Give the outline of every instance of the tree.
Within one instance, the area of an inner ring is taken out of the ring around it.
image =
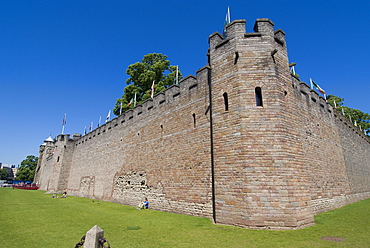
[[[366,130],[367,135],[369,135],[370,133],[370,115],[367,113],[363,113],[362,111],[344,106],[343,103],[345,98],[341,98],[334,95],[328,95],[328,101],[332,106],[337,108],[340,111],[348,118],[359,127],[361,127],[362,130]]]
[[[34,176],[38,161],[38,157],[36,157],[32,155],[28,155],[25,160],[22,161],[15,178],[16,180],[33,181]]]
[[[169,60],[167,60],[167,56],[159,53],[146,54],[141,62],[137,62],[128,66],[126,72],[130,77],[126,81],[127,85],[124,89],[124,93],[121,98],[117,99],[114,111],[114,115],[120,115],[121,109],[121,103],[122,105],[122,113],[127,110],[134,107],[133,101],[135,100],[135,93],[136,95],[136,104],[140,104],[151,97],[151,87],[154,80],[155,83],[154,94],[163,91],[168,87],[176,83],[176,74],[178,75],[178,79],[182,79],[182,75],[176,66],[171,66]]]
[[[8,176],[8,173],[6,169],[0,169],[0,180],[7,180]]]
[[[342,106],[343,106],[344,98],[336,97],[338,96],[333,95],[329,94],[331,95],[328,95],[327,99],[328,101],[332,106],[337,108],[340,109],[342,108],[338,108]]]

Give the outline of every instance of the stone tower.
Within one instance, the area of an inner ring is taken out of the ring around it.
[[[246,33],[245,20],[235,20],[226,27],[226,37],[222,37],[219,33],[212,34],[209,38],[209,64],[211,68],[213,119],[213,142],[215,186],[215,210],[216,222],[258,228],[264,228],[268,227],[277,229],[296,228],[313,224],[313,217],[309,203],[306,174],[301,162],[301,155],[292,149],[295,139],[294,132],[288,131],[289,121],[289,96],[293,95],[292,78],[289,69],[287,51],[285,40],[285,33],[281,30],[274,31],[274,24],[268,19],[257,19],[253,33]]]
[[[56,192],[60,193],[66,190],[67,188],[70,175],[70,170],[72,165],[72,161],[74,148],[74,140],[82,136],[78,134],[73,134],[72,140],[68,134],[61,134],[57,136],[56,140],[54,140],[50,137],[44,141],[45,143],[40,146],[40,150],[39,161],[37,167],[34,181],[42,186],[40,189],[45,190],[51,192]],[[40,175],[50,175],[47,177],[43,177]]]

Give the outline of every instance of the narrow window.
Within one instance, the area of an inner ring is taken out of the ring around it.
[[[262,91],[260,87],[256,87],[255,89],[256,105],[257,106],[263,106],[262,93]]]
[[[235,53],[234,61],[234,65],[236,65],[238,61],[239,57],[239,53],[237,50]]]
[[[228,95],[226,92],[223,94],[224,102],[225,111],[228,111]]]
[[[192,114],[193,118],[193,123],[195,129],[196,127],[196,118],[195,113]]]

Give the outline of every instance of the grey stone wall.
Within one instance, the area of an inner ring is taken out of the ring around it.
[[[369,198],[370,196],[370,140],[368,136],[364,135],[362,131],[352,123],[340,113],[337,110],[335,113],[337,117],[336,119],[340,140],[340,145],[343,151],[346,172],[348,179],[350,191],[350,195],[347,195],[347,203],[351,203],[357,201]]]
[[[148,197],[151,208],[174,212],[196,215],[209,216],[210,210],[210,199],[209,130],[209,123],[205,114],[207,106],[208,94],[204,75],[209,71],[206,67],[197,72],[197,77],[187,77],[178,85],[172,86],[163,93],[157,94],[153,100],[147,101],[141,105],[84,136],[75,142],[75,149],[73,155],[73,164],[68,184],[68,191],[74,195],[112,201],[130,205],[137,205],[144,197]]]

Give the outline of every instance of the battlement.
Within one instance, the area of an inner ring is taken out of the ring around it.
[[[202,94],[207,86],[207,78],[209,67],[205,66],[196,72],[196,76],[190,75],[182,79],[179,83],[179,85],[173,85],[167,88],[164,92],[160,92],[154,95],[153,99],[146,99],[143,103],[136,106],[132,109],[127,110],[126,112],[95,129],[83,136],[76,134],[75,133],[72,140],[76,141],[76,146],[85,142],[107,131],[119,126],[137,121],[157,115],[159,112],[163,111],[175,104],[179,98],[184,98],[189,99],[195,94]],[[58,135],[58,141],[68,140],[69,135]]]
[[[370,138],[366,135],[348,119],[347,117],[343,116],[341,112],[336,109],[323,97],[318,94],[315,90],[311,89],[309,85],[302,81],[301,81],[292,74],[292,86],[296,95],[297,95],[298,99],[305,103],[309,106],[308,111],[314,111],[314,110],[318,111],[322,110],[325,115],[329,118],[334,119],[344,124],[344,126],[348,127],[347,131],[357,135],[360,137],[366,142],[370,144]]]
[[[258,41],[265,41],[269,40],[272,41],[274,40],[281,45],[285,45],[285,33],[280,29],[274,31],[274,23],[270,20],[266,18],[262,18],[256,20],[254,27],[254,32],[250,33],[246,33],[246,20],[235,20],[226,26],[226,33],[227,35],[225,39],[219,32],[212,33],[209,37],[209,43],[211,49],[216,49],[233,39],[237,38],[238,39],[247,39],[251,41],[256,41],[256,38],[258,38]]]

